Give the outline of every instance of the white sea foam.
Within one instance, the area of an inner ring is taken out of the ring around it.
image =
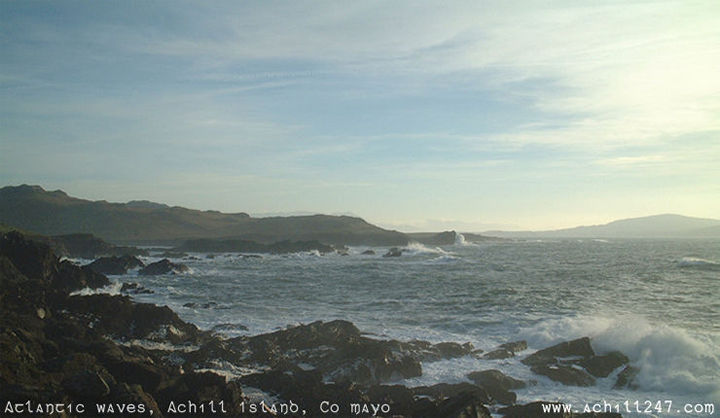
[[[88,288],[84,288],[70,293],[70,296],[75,296],[77,295],[84,296],[100,294],[105,294],[116,295],[120,294],[120,290],[122,287],[123,283],[119,282],[113,282],[105,287],[94,289]]]
[[[403,248],[403,255],[414,255],[435,254],[448,255],[452,253],[450,253],[438,247],[431,248],[424,245],[418,242],[413,241]]]

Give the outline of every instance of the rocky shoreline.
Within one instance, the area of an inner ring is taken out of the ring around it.
[[[481,370],[467,376],[470,382],[409,388],[392,382],[423,375],[423,363],[465,356],[484,356],[490,360],[514,356],[528,348],[522,341],[505,344],[486,354],[466,343],[382,340],[367,337],[348,321],[315,322],[261,335],[226,338],[183,321],[170,308],[134,302],[127,296],[100,294],[83,296],[72,293],[84,288],[98,289],[111,283],[106,277],[87,266],[81,267],[58,259],[48,245],[28,240],[16,231],[0,236],[0,406],[6,416],[161,416],[327,416],[440,417],[489,417],[491,412],[499,416],[618,417],[617,413],[543,414],[540,403],[517,405],[514,391],[528,384],[494,370]],[[624,385],[631,383],[632,371],[622,353],[595,355],[587,338],[552,346],[522,359],[537,374],[570,385],[589,384],[623,366]],[[125,269],[131,260],[115,260]]]

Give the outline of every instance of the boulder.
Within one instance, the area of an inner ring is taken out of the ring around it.
[[[139,270],[138,275],[153,275],[176,274],[186,273],[191,270],[186,265],[173,263],[166,258],[160,261],[147,265],[144,269]]]
[[[364,251],[360,254],[365,255],[374,255],[377,253],[373,250],[369,249]]]
[[[155,292],[149,289],[148,289],[136,282],[129,283],[123,283],[120,290],[121,293],[130,294],[151,294]]]
[[[595,384],[595,379],[588,373],[582,369],[574,365],[556,364],[550,365],[539,365],[531,367],[532,371],[537,374],[543,375],[553,380],[566,385],[587,387]]]
[[[126,274],[131,269],[139,267],[144,267],[145,265],[141,260],[134,256],[128,255],[119,256],[103,257],[98,259],[87,265],[88,268],[98,273],[110,275],[119,275]]]
[[[478,385],[483,387],[492,386],[498,387],[507,390],[526,388],[526,383],[520,380],[510,377],[495,369],[488,370],[473,372],[467,375],[468,378]]]
[[[402,254],[402,249],[401,249],[397,247],[392,247],[382,256],[385,257],[400,257]]]
[[[637,385],[634,380],[641,369],[628,365],[618,374],[616,382],[613,388],[617,389],[626,388],[633,389],[637,389]]]
[[[608,377],[613,371],[622,366],[628,364],[629,360],[627,356],[618,351],[614,351],[604,355],[591,357],[591,358],[581,360],[577,363],[585,368],[589,373],[596,377]]]
[[[545,365],[557,362],[559,358],[576,357],[585,358],[589,358],[595,355],[588,337],[584,337],[572,341],[564,342],[558,344],[538,351],[523,359],[522,363],[530,366],[541,365]]]

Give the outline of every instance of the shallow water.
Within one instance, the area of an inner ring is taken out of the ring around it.
[[[536,385],[517,391],[519,402],[538,400],[562,400],[582,406],[586,402],[618,402],[673,401],[672,411],[653,414],[659,416],[688,416],[675,411],[687,403],[720,403],[720,241],[696,240],[548,240],[456,245],[436,249],[414,244],[399,258],[382,258],[385,249],[376,249],[377,256],[360,255],[366,248],[352,248],[350,256],[311,253],[244,258],[235,254],[224,254],[208,260],[204,254],[193,254],[200,260],[178,260],[192,268],[190,275],[143,277],[132,273],[114,277],[115,281],[138,281],[156,293],[136,296],[136,300],[171,306],[181,317],[207,330],[218,324],[242,324],[248,331],[225,327],[227,335],[256,334],[316,320],[346,319],[377,338],[424,339],[436,342],[444,341],[471,342],[477,347],[488,351],[501,343],[526,338],[530,349],[519,356],[574,337],[591,336],[594,350],[601,353],[618,349],[630,357],[631,363],[641,368],[638,391],[612,389],[615,375],[599,380],[594,388],[567,387],[533,374],[516,359],[498,361],[464,358],[424,364],[424,376],[401,383],[413,385],[463,381],[470,371],[495,368],[517,378],[537,381]],[[186,308],[183,303],[217,303],[209,308]],[[624,413],[624,417],[653,415]]]

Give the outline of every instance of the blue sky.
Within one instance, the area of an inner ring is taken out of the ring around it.
[[[680,1],[618,2],[336,2],[0,2],[0,176],[3,184],[38,184],[84,198],[117,201],[146,199],[201,209],[256,213],[293,212],[353,213],[383,226],[405,230],[540,229],[599,223],[621,218],[671,212],[704,217],[720,217],[720,2]]]

